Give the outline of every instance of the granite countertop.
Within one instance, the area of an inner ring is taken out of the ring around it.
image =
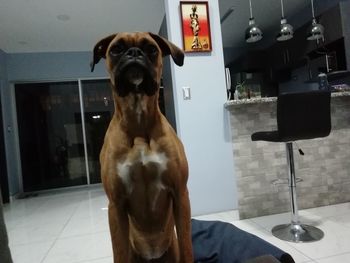
[[[250,104],[258,104],[265,103],[276,102],[277,101],[277,97],[261,97],[263,98],[258,98],[244,99],[227,101],[224,105],[225,108],[229,108],[233,106],[243,105]],[[350,91],[345,91],[341,92],[332,92],[331,97],[337,97],[350,96]]]

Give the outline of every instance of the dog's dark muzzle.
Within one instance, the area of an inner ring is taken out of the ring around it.
[[[157,79],[157,75],[155,69],[150,60],[141,49],[136,47],[133,47],[128,49],[126,53],[121,57],[115,69],[115,75],[116,91],[118,95],[123,97],[128,95],[130,93],[143,93],[149,96],[154,95],[157,90],[158,86]]]

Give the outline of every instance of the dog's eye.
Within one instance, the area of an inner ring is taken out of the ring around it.
[[[156,55],[158,52],[158,50],[156,46],[152,45],[147,45],[144,49],[146,53],[150,54],[151,55]]]
[[[124,52],[126,49],[126,47],[124,43],[118,43],[112,47],[111,48],[109,52],[111,56],[117,56]]]

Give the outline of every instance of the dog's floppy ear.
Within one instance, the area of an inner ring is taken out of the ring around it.
[[[108,47],[110,43],[115,37],[118,34],[113,34],[102,39],[96,44],[93,50],[93,60],[90,64],[91,70],[92,73],[94,69],[94,67],[98,62],[99,62],[101,58],[106,58],[106,52]]]
[[[184,61],[184,52],[179,48],[175,45],[166,39],[158,35],[149,32],[149,34],[157,43],[162,51],[163,55],[164,56],[171,55],[174,61],[178,66],[182,66]]]

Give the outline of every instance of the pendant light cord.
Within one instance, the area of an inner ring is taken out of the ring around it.
[[[249,0],[250,8],[250,17],[252,20],[253,16],[252,11],[252,7],[251,0]]]
[[[283,0],[281,0],[281,8],[282,18],[284,18],[284,11]]]
[[[314,4],[313,0],[311,0],[312,13],[312,17],[315,18],[314,8]]]

